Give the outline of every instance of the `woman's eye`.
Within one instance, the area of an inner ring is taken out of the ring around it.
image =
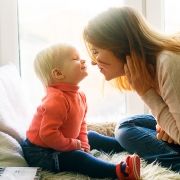
[[[92,53],[93,55],[97,55],[99,53],[97,51],[93,50]]]

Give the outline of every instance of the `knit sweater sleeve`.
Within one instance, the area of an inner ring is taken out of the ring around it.
[[[180,55],[166,51],[162,53],[161,54],[157,59],[156,71],[158,79],[159,91],[161,92],[157,93],[156,90],[152,88],[142,96],[142,99],[150,109],[154,117],[156,118],[157,122],[164,131],[174,140],[178,143],[180,144]]]
[[[87,107],[86,98],[84,94],[82,93],[80,93],[81,96],[86,110],[83,121],[82,122],[79,135],[77,138],[78,139],[82,142],[81,143],[82,148],[89,149],[90,151],[90,146],[88,142],[87,131],[86,115],[87,111]]]

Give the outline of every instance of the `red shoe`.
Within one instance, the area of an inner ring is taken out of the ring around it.
[[[125,162],[121,162],[121,163],[116,165],[116,172],[119,179],[120,180],[140,180],[140,159],[138,155],[134,154],[132,156],[128,156],[126,159],[126,164],[125,173],[129,174],[128,175],[126,178],[121,171],[121,167],[122,163],[123,163]]]

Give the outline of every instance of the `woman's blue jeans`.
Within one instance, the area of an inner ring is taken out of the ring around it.
[[[170,144],[161,140],[156,139],[157,132],[156,131],[156,123],[157,125],[155,118],[151,115],[135,115],[137,116],[132,116],[124,119],[119,122],[116,127],[115,132],[115,137],[116,139],[125,150],[132,154],[137,153],[140,157],[145,159],[148,163],[156,162],[161,164],[163,167],[170,168],[174,171],[179,172],[180,174],[180,145]]]

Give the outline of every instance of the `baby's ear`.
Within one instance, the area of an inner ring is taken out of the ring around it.
[[[64,78],[64,76],[60,70],[56,68],[54,68],[51,73],[53,78],[53,79],[58,80],[60,80]]]

